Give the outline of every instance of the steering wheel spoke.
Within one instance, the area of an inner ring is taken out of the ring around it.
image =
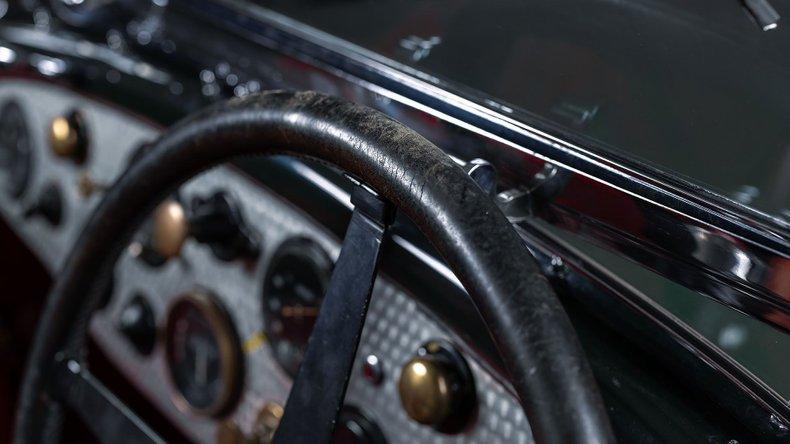
[[[309,340],[307,349],[288,398],[283,417],[274,438],[274,443],[320,443],[329,441],[342,405],[365,320],[378,265],[381,249],[392,214],[392,206],[362,184],[357,183],[352,198],[355,207],[317,320]]]
[[[58,376],[52,379],[53,383],[49,390],[52,395],[76,413],[87,427],[104,442],[123,443],[164,443],[165,441],[106,387],[87,370],[84,365],[73,359],[66,359],[56,362],[54,371]]]
[[[612,442],[613,436],[604,404],[571,323],[558,298],[513,227],[491,199],[449,156],[423,137],[378,112],[319,93],[278,91],[250,96],[220,104],[183,121],[161,137],[140,161],[133,163],[111,188],[92,214],[50,293],[34,342],[22,387],[15,442],[45,442],[38,420],[50,414],[38,400],[43,389],[59,374],[45,370],[67,342],[81,339],[83,334],[76,329],[88,303],[86,296],[96,283],[96,270],[115,262],[133,230],[161,197],[200,172],[236,156],[259,154],[283,154],[320,160],[355,175],[381,193],[382,199],[359,183],[352,197],[355,208],[327,293],[275,439],[279,442],[327,442],[342,404],[366,314],[381,248],[391,217],[390,201],[423,233],[464,286],[495,341],[537,442]],[[149,429],[89,374],[78,371],[66,376],[68,391],[79,392],[70,400],[89,425],[112,441],[140,436],[142,441],[156,440]],[[122,432],[101,423],[104,414]]]

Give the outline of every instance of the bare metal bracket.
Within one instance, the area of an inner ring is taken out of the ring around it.
[[[528,185],[503,191],[496,196],[496,203],[512,223],[520,222],[534,215],[536,206],[551,200],[561,192],[568,180],[569,176],[557,167],[547,162],[541,170],[533,176]]]

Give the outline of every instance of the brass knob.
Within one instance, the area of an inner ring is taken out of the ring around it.
[[[257,442],[263,444],[267,444],[272,442],[274,434],[276,431],[282,418],[284,411],[283,406],[276,402],[267,402],[261,409],[258,414],[254,427],[254,433],[257,438]]]
[[[215,442],[218,444],[245,444],[249,441],[241,431],[236,423],[231,420],[226,420],[217,427],[215,434]]]
[[[77,189],[80,195],[84,198],[88,198],[96,192],[101,192],[110,187],[106,184],[100,183],[95,181],[89,173],[84,171],[79,176],[77,180]]]
[[[86,154],[87,140],[85,136],[85,131],[80,114],[75,111],[68,115],[55,117],[50,123],[49,134],[50,145],[51,149],[57,156],[70,158],[78,162],[82,162]]]
[[[426,425],[433,425],[443,422],[452,412],[453,404],[450,377],[445,368],[431,359],[417,357],[408,362],[403,369],[399,384],[399,390],[402,404],[406,412],[413,420]]]
[[[474,384],[471,373],[462,356],[448,344],[435,341],[421,347],[416,357],[412,359],[403,367],[399,382],[399,392],[402,405],[408,416],[419,423],[433,426],[442,431],[457,430],[465,424],[473,410],[475,399]]]
[[[189,234],[189,225],[186,213],[182,205],[174,199],[168,199],[159,205],[155,211],[153,218],[153,229],[151,234],[150,247],[158,254],[165,258],[170,258],[178,255],[185,241]]]

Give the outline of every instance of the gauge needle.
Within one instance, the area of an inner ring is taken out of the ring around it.
[[[319,312],[318,307],[307,307],[299,305],[295,306],[284,306],[281,311],[281,316],[287,318],[298,317],[296,318],[309,317],[317,317]]]
[[[209,351],[203,341],[199,340],[195,342],[195,379],[199,386],[206,386],[208,369]]]

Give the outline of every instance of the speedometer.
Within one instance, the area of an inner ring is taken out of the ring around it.
[[[178,406],[200,414],[211,415],[221,414],[228,409],[238,394],[242,378],[242,357],[238,337],[226,312],[215,298],[207,294],[195,292],[181,296],[175,300],[168,312],[166,331],[166,356],[170,376],[175,389],[175,401]]]
[[[332,262],[322,248],[316,242],[303,238],[294,238],[282,244],[274,255],[264,284],[263,305],[264,324],[275,358],[283,369],[291,376],[295,376],[303,357],[310,334],[317,318],[322,300],[330,277]]]

